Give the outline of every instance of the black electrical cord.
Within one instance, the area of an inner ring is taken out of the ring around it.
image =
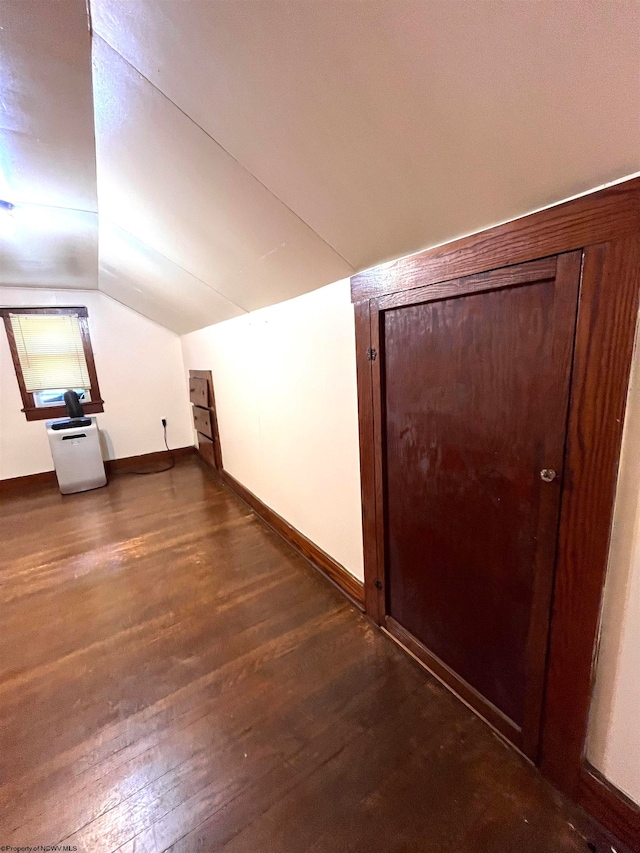
[[[167,427],[166,423],[163,423],[164,442],[166,448],[170,455],[170,463],[169,465],[159,469],[143,471],[133,471],[132,474],[143,475],[147,475],[165,472],[175,467],[175,458],[173,450],[169,449],[167,438]]]

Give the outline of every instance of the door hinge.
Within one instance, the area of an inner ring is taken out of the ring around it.
[[[382,582],[378,579],[376,581],[375,579],[374,585],[378,590],[382,590],[383,586]]]
[[[367,351],[367,360],[369,361],[373,361],[375,360],[377,356],[377,352],[375,348],[369,348]]]

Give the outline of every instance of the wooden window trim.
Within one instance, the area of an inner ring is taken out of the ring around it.
[[[382,392],[379,359],[375,352],[381,307],[413,300],[410,294],[465,277],[577,250],[583,254],[568,420],[565,477],[561,508],[542,725],[540,771],[559,788],[596,814],[580,783],[586,768],[585,746],[593,682],[600,609],[607,565],[619,458],[640,291],[640,178],[635,178],[427,251],[352,276],[351,291],[355,312],[366,610],[373,620],[384,627],[386,615],[384,558],[379,549],[377,531],[385,513],[385,487],[379,449],[383,440],[374,416]],[[628,808],[619,797],[620,809]]]
[[[94,414],[104,412],[104,402],[101,397],[88,325],[88,312],[86,306],[71,307],[6,307],[0,309],[0,314],[3,318],[10,350],[23,404],[23,411],[27,421],[50,420],[67,416],[66,406],[36,407],[33,393],[26,390],[22,369],[20,363],[13,329],[10,318],[10,314],[30,314],[78,316],[83,346],[90,382],[91,401],[82,406],[86,414]]]

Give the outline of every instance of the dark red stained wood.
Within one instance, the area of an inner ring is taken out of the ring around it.
[[[509,718],[524,735],[513,739],[533,758],[536,754],[559,505],[570,372],[578,288],[580,252],[564,259],[562,281],[555,285],[555,262],[537,274],[547,276],[537,283],[527,267],[509,271],[509,287],[477,294],[475,282],[470,282],[470,294],[388,310],[381,315],[384,350],[384,418],[386,442],[388,613],[445,665]],[[541,481],[540,470],[553,467],[560,475],[552,484]],[[505,274],[495,274],[499,287]],[[464,281],[454,291],[464,293]]]
[[[606,568],[629,373],[637,315],[640,280],[640,239],[637,235],[611,244],[596,245],[585,250],[574,359],[566,463],[566,483],[563,495],[551,637],[541,769],[563,790],[576,794],[586,734],[591,688],[593,659],[603,583]]]
[[[384,624],[385,628],[389,634],[397,643],[411,654],[456,695],[470,707],[481,712],[483,718],[495,730],[514,744],[522,747],[522,733],[520,728],[469,684],[458,676],[455,672],[436,656],[391,616],[386,616]]]
[[[37,407],[23,407],[22,411],[24,412],[27,421],[49,420],[68,417],[68,412],[65,406],[57,406]],[[87,403],[83,403],[83,410],[86,415],[98,414],[104,412],[104,400],[95,400]]]
[[[190,376],[189,385],[190,401],[194,406],[205,407],[205,408],[209,406],[209,394],[208,383],[206,379],[193,376]]]
[[[433,284],[422,287],[390,294],[374,300],[376,310],[384,310],[418,303],[435,301],[460,295],[502,288],[517,284],[521,284],[554,278],[558,259],[554,256],[525,264],[512,266]]]
[[[588,764],[583,767],[580,778],[578,800],[585,809],[596,817],[603,825],[608,827],[636,853],[640,853],[640,807],[615,788]]]
[[[197,437],[197,452],[203,460],[207,464],[213,468],[215,468],[215,461],[214,442],[206,436],[198,432]]]
[[[222,470],[223,466],[222,451],[217,419],[217,414],[212,374],[211,370],[189,370],[189,385],[190,399],[193,405],[194,426],[199,435],[202,435],[211,440],[211,446],[205,441],[199,444],[198,452],[205,462],[217,470]],[[199,447],[203,448],[202,453]]]
[[[365,587],[365,607],[368,614],[379,624],[384,617],[384,608],[374,581],[378,579],[376,544],[376,487],[373,469],[374,463],[373,402],[371,376],[372,362],[368,357],[368,351],[371,345],[369,306],[369,302],[355,304],[356,358],[358,381],[358,410],[361,423],[359,433],[361,468],[361,485],[365,575],[370,581]],[[363,427],[362,418],[367,425]]]
[[[214,436],[211,413],[209,409],[202,408],[198,406],[193,406],[192,409],[194,426],[197,432],[213,440]]]
[[[385,441],[385,429],[383,403],[384,387],[384,373],[381,368],[384,355],[384,341],[381,334],[380,313],[371,302],[370,318],[371,340],[376,357],[371,366],[373,413],[374,452],[373,464],[375,491],[376,520],[375,527],[375,574],[374,589],[370,594],[376,596],[376,621],[383,625],[387,610],[385,574],[385,507],[386,495],[384,487],[384,461],[382,449]],[[368,587],[366,574],[364,587]]]
[[[640,177],[605,189],[448,243],[357,274],[351,278],[352,301],[357,302],[391,293],[573,250],[592,244],[617,239],[640,230]]]
[[[523,727],[523,748],[525,753],[537,760],[539,756],[540,732],[543,697],[546,674],[551,604],[555,571],[559,522],[559,496],[550,489],[542,489],[542,496],[548,499],[551,494],[554,499],[542,501],[539,506],[537,538],[536,568],[527,652],[527,679],[530,686],[527,692],[525,710],[525,723]],[[555,296],[556,318],[572,318],[571,329],[564,322],[554,323],[552,360],[555,370],[553,375],[543,374],[550,400],[555,396],[562,399],[562,405],[548,413],[552,427],[545,436],[545,456],[555,457],[554,435],[562,433],[566,445],[566,425],[568,412],[569,390],[574,348],[576,312],[582,260],[582,251],[558,255],[555,282]],[[559,466],[557,485],[561,488],[563,469]]]

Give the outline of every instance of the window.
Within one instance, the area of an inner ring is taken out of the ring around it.
[[[63,396],[66,390],[77,390],[86,413],[90,414],[103,411],[88,327],[88,313],[85,307],[72,308],[8,308],[0,309],[4,322],[27,420],[50,419],[67,416]]]

